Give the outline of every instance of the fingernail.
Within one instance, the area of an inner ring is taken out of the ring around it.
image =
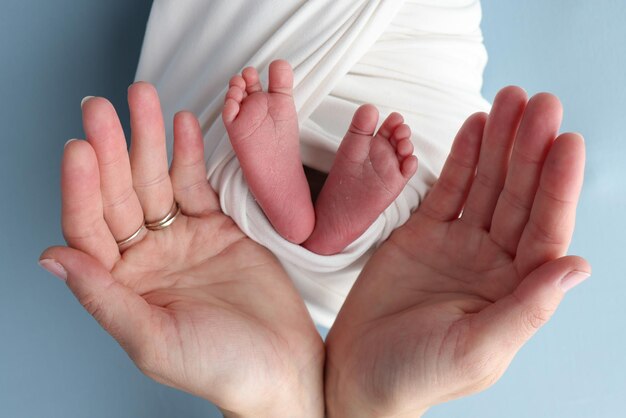
[[[71,142],[78,140],[76,139],[72,139],[68,140],[64,145],[64,148],[68,146],[67,145]]]
[[[561,289],[565,292],[570,290],[588,278],[590,274],[585,272],[579,271],[572,271],[562,278],[560,284]]]
[[[63,266],[55,260],[51,259],[43,259],[38,262],[41,267],[53,275],[57,277],[63,281],[67,281],[67,273]]]
[[[572,132],[573,135],[580,137],[583,142],[585,142],[584,136],[579,132]]]
[[[85,102],[86,102],[92,98],[94,98],[94,96],[88,96],[84,97],[81,101],[81,108],[83,107]]]

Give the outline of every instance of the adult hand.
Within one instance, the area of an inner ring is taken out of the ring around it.
[[[87,141],[70,141],[65,148],[62,169],[62,226],[68,247],[51,247],[41,254],[42,266],[64,279],[81,304],[122,346],[141,371],[158,381],[205,398],[220,407],[226,416],[321,417],[323,413],[322,374],[325,348],[299,295],[275,257],[246,237],[229,218],[220,212],[217,196],[206,181],[201,130],[195,117],[187,112],[177,113],[174,123],[174,155],[171,169],[168,174],[164,127],[156,89],[147,83],[137,83],[129,88],[132,135],[132,144],[129,156],[120,122],[112,105],[103,98],[90,98],[83,104],[83,119]],[[144,223],[161,219],[170,209],[175,198],[183,211],[169,227],[159,231],[144,230],[121,251],[117,243],[132,235]]]
[[[558,99],[548,94],[539,94],[528,101],[523,90],[511,86],[498,93],[490,115],[476,114],[467,120],[456,138],[440,177],[417,211],[375,253],[356,282],[327,338],[326,397],[329,417],[418,417],[431,405],[485,389],[499,379],[520,347],[550,318],[566,292],[589,275],[590,267],[584,259],[565,255],[573,232],[576,206],[583,178],[584,144],[581,135],[569,133],[557,136],[562,113]]]

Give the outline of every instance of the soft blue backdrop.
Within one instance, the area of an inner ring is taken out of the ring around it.
[[[217,410],[200,399],[156,384],[140,374],[116,343],[84,312],[65,287],[35,264],[40,251],[48,245],[63,242],[60,230],[59,169],[64,141],[81,134],[79,102],[84,95],[109,96],[126,120],[125,99],[126,86],[132,81],[151,1],[3,0],[0,13],[0,125],[3,130],[3,151],[0,155],[1,204],[0,251],[0,417],[77,417],[109,418],[219,417]],[[431,409],[426,417],[537,418],[615,417],[623,413],[626,394],[626,319],[624,257],[626,246],[626,172],[623,161],[626,150],[622,127],[626,114],[626,26],[626,1],[557,0],[547,1],[485,0],[483,29],[491,58],[485,76],[485,96],[491,100],[500,86],[517,83],[533,93],[547,89],[561,96],[565,110],[564,130],[581,131],[586,137],[588,153],[586,180],[571,253],[587,256],[595,271],[591,279],[569,295],[552,321],[521,351],[504,377],[490,391]]]

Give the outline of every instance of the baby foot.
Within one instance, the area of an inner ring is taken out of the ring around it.
[[[339,252],[361,235],[396,198],[417,170],[417,159],[413,154],[413,145],[410,139],[411,133],[400,114],[394,112],[385,120],[374,137],[374,133],[378,120],[378,111],[373,105],[363,105],[355,112],[352,123],[339,148],[325,184],[316,202],[315,208],[317,220],[314,231],[302,246],[316,253],[328,255]]]
[[[243,70],[241,75],[236,75],[231,78],[226,96],[222,117],[233,147],[251,191],[271,223],[279,234],[291,242],[300,244],[310,235],[315,223],[315,217],[309,189],[300,158],[298,120],[292,95],[293,81],[292,69],[286,61],[278,60],[271,63],[269,69],[269,84],[267,92],[263,92],[256,69],[249,67]]]

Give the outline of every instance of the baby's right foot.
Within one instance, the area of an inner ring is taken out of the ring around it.
[[[363,105],[355,113],[352,123],[337,152],[331,170],[316,202],[316,214],[317,220],[314,231],[302,246],[316,253],[326,255],[338,253],[362,234],[398,196],[417,169],[417,159],[413,154],[414,147],[410,139],[411,133],[400,114],[392,113],[382,124],[378,132],[374,135],[378,119],[378,112],[373,105]]]
[[[298,120],[292,95],[293,75],[290,65],[286,61],[278,60],[271,63],[269,69],[269,84],[267,93],[262,90],[257,71],[251,67],[244,69],[241,76],[236,75],[231,78],[226,96],[222,117],[233,147],[251,191],[266,215],[278,233],[286,239],[294,243],[301,244],[311,233],[315,223],[315,216],[308,185],[300,158]]]

